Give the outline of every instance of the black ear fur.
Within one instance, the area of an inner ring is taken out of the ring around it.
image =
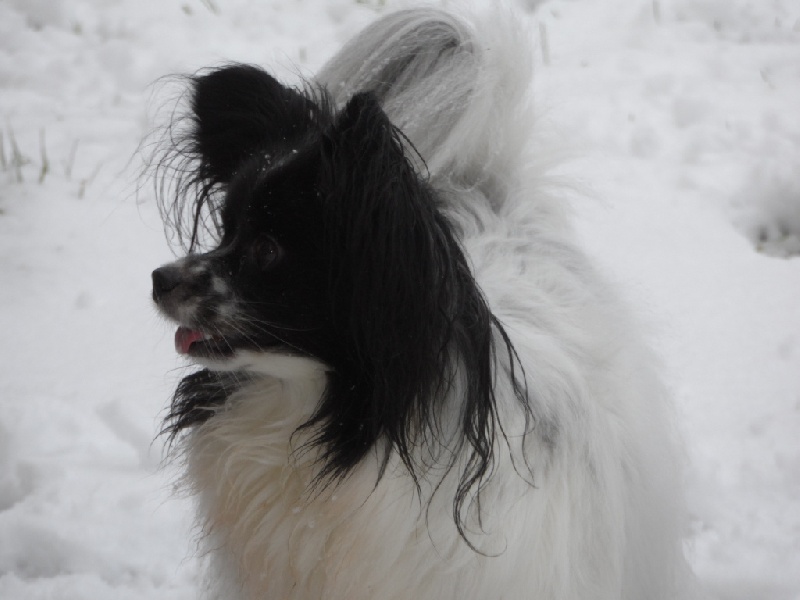
[[[448,453],[451,469],[462,448],[466,448],[466,459],[453,509],[457,525],[463,534],[465,503],[477,493],[492,470],[492,444],[498,433],[494,387],[495,331],[499,334],[521,405],[526,406],[525,392],[514,376],[516,357],[507,335],[488,307],[450,224],[438,209],[436,193],[417,175],[405,154],[410,145],[390,122],[371,93],[357,94],[343,109],[323,143],[320,188],[324,197],[325,251],[328,262],[331,319],[343,344],[343,353],[335,362],[326,396],[307,427],[317,431],[313,443],[323,451],[320,482],[343,478],[369,451],[383,451],[378,440],[386,440],[416,479],[421,468],[418,449],[425,439],[442,439],[444,426],[438,421],[446,396],[458,377],[464,388],[460,416]],[[384,468],[389,452],[382,455]]]
[[[281,149],[286,149],[304,136],[313,122],[318,109],[314,103],[297,91],[283,85],[265,71],[255,66],[236,64],[220,68],[195,78],[192,100],[195,127],[194,136],[197,151],[201,158],[208,179],[218,183],[227,183],[243,160],[255,153],[272,154]]]
[[[190,78],[190,105],[185,118],[175,119],[165,131],[163,143],[156,153],[154,178],[159,205],[165,224],[187,252],[192,252],[218,241],[220,230],[219,214],[225,199],[224,193],[235,174],[250,159],[260,161],[259,166],[268,167],[271,161],[304,144],[307,137],[327,126],[330,120],[327,98],[323,91],[311,88],[301,91],[286,87],[262,69],[251,65],[231,64]]]
[[[326,450],[325,475],[341,476],[358,463],[381,436],[387,437],[411,467],[410,442],[412,414],[429,411],[428,400],[439,383],[439,369],[447,352],[441,333],[435,330],[444,314],[438,304],[437,292],[441,257],[437,257],[442,233],[430,188],[418,179],[405,157],[400,137],[371,93],[355,95],[338,116],[332,131],[324,140],[320,189],[324,192],[325,253],[327,257],[332,318],[345,350],[332,376],[328,393],[313,421],[326,424],[316,441]]]

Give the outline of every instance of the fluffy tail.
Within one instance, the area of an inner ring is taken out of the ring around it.
[[[532,127],[528,96],[532,67],[528,37],[509,12],[498,9],[471,22],[438,9],[424,8],[396,12],[378,20],[355,37],[321,71],[317,80],[328,89],[337,105],[341,105],[356,92],[368,90],[375,92],[392,122],[406,135],[424,160],[433,180],[444,180],[459,187],[481,186],[504,181],[515,169]]]

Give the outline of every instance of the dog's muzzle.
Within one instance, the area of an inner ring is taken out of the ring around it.
[[[166,265],[155,269],[152,273],[152,294],[153,300],[157,303],[163,299],[168,293],[172,291],[180,284],[182,277],[180,269],[171,265]]]

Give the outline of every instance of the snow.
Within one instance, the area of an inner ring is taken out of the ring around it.
[[[384,11],[401,6],[400,0],[7,0],[0,4],[0,469],[0,599],[194,598],[201,559],[194,555],[191,501],[174,495],[176,469],[164,460],[164,439],[156,437],[168,398],[184,367],[173,351],[170,327],[157,318],[149,302],[149,271],[171,257],[149,187],[138,185],[138,150],[166,93],[158,78],[236,59],[270,66],[285,78],[311,74],[355,31]],[[800,599],[800,71],[800,4],[795,0],[518,0],[539,37],[535,93],[541,109],[540,135],[555,141],[552,152],[572,155],[563,169],[582,194],[573,207],[582,241],[648,324],[674,394],[686,448],[687,492],[693,532],[686,551],[709,594],[722,599]]]

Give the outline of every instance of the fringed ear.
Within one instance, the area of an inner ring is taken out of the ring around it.
[[[201,160],[205,178],[216,183],[227,183],[244,159],[257,152],[267,154],[288,146],[304,136],[314,121],[317,110],[315,103],[297,91],[283,85],[262,69],[248,65],[235,64],[223,67],[193,78],[194,87],[191,106],[194,118],[194,135],[195,149]]]
[[[253,66],[236,64],[209,71],[191,78],[190,106],[186,118],[175,119],[165,131],[165,136],[154,161],[156,193],[165,224],[186,252],[192,252],[218,241],[220,230],[219,214],[224,200],[224,191],[245,160],[261,160],[266,167],[272,159],[302,145],[310,130],[318,131],[329,119],[325,94],[311,90],[306,94],[284,86],[263,70]]]
[[[322,452],[321,483],[343,477],[370,451],[395,451],[417,481],[420,465],[417,447],[425,441],[436,440],[447,445],[451,468],[462,447],[468,447],[459,493],[453,505],[461,529],[461,511],[470,491],[478,490],[491,469],[493,440],[496,432],[493,372],[495,362],[494,331],[499,327],[474,279],[451,225],[438,210],[435,192],[416,174],[406,155],[407,142],[389,121],[371,93],[357,94],[344,108],[323,143],[320,187],[325,207],[325,244],[330,276],[331,320],[342,345],[341,356],[335,357],[327,395],[307,427],[317,432],[313,442]],[[438,419],[446,398],[457,379],[463,396],[457,403],[461,422],[446,424],[447,434]]]
[[[324,200],[325,246],[328,264],[331,319],[342,345],[342,355],[336,359],[327,394],[310,425],[318,426],[316,442],[324,453],[321,479],[335,479],[343,476],[383,438],[389,441],[411,468],[411,419],[425,419],[447,363],[446,327],[450,262],[445,255],[453,250],[443,221],[436,210],[433,194],[427,185],[419,179],[406,158],[400,134],[390,122],[371,93],[355,95],[343,109],[322,144],[320,189]]]
[[[446,299],[446,289],[452,276],[453,254],[463,259],[446,222],[437,209],[434,192],[416,174],[405,154],[404,140],[383,112],[373,95],[357,94],[340,113],[330,139],[330,156],[322,187],[327,194],[325,216],[328,252],[332,265],[332,294],[337,321],[352,339],[358,362],[366,361],[373,370],[379,368],[385,371],[379,377],[392,379],[419,355],[421,345],[441,335],[441,319],[451,311],[439,304]],[[434,354],[443,352],[438,338]],[[422,390],[415,389],[411,395],[418,395]]]

